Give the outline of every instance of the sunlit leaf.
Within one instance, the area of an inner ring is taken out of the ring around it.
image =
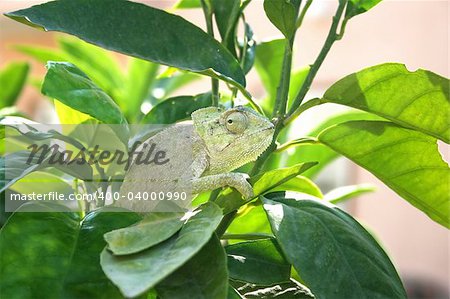
[[[23,88],[27,78],[29,69],[29,64],[22,62],[14,62],[9,64],[0,71],[0,108],[2,108],[14,105]]]
[[[347,5],[346,11],[345,14],[346,18],[350,18],[357,15],[365,12],[371,9],[383,0],[350,0]]]
[[[422,133],[412,130],[403,128],[390,122],[376,121],[351,121],[330,128],[322,132],[319,136],[320,141],[337,152],[342,154],[372,173],[402,197],[413,205],[427,214],[430,218],[446,227],[450,227],[450,180],[450,170],[447,163],[443,161],[438,149],[436,139]]]
[[[279,29],[287,39],[291,39],[295,31],[296,25],[297,11],[295,5],[291,1],[281,0],[264,0],[264,9],[267,16],[273,25]]]
[[[324,100],[352,107],[376,114],[402,126],[421,131],[449,143],[450,139],[450,127],[449,123],[450,115],[450,83],[448,79],[426,70],[418,70],[410,73],[403,64],[387,63],[368,68],[343,78],[328,89],[324,95]]]

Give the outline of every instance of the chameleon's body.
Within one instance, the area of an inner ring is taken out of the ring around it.
[[[192,113],[192,125],[173,126],[149,138],[144,144],[152,144],[163,145],[170,163],[162,165],[137,165],[132,163],[126,175],[120,193],[124,194],[142,192],[172,192],[188,190],[195,194],[225,186],[230,186],[236,189],[246,198],[252,197],[253,191],[246,179],[246,174],[230,172],[249,162],[253,161],[267,149],[273,139],[274,126],[268,119],[247,108],[239,106],[225,111],[215,107],[203,108]],[[131,200],[120,200],[117,205],[139,212],[147,212],[154,209],[155,203]]]

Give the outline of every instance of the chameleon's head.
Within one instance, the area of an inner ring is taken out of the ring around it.
[[[251,109],[242,106],[238,106],[227,110],[222,110],[216,107],[211,107],[200,109],[192,113],[192,118],[195,130],[205,143],[212,163],[217,163],[222,165],[209,165],[213,168],[216,167],[218,171],[230,171],[258,158],[268,147],[272,140],[274,132],[274,125],[266,118],[257,113]],[[224,162],[223,166],[219,161]]]

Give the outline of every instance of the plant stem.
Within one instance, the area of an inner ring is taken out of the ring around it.
[[[332,24],[324,45],[321,50],[317,58],[312,66],[304,83],[301,89],[297,95],[292,105],[288,115],[288,119],[292,120],[302,112],[300,106],[302,102],[310,88],[313,81],[319,69],[330,50],[335,41],[340,39],[342,37],[337,32],[338,27],[347,2],[347,0],[340,0],[337,10],[333,18]]]
[[[289,39],[291,40],[286,40],[286,45],[284,53],[283,63],[281,73],[280,81],[279,85],[277,89],[277,98],[273,112],[272,117],[280,118],[283,117],[286,112],[286,108],[288,97],[289,92],[291,71],[292,63],[292,50],[294,38]]]
[[[298,110],[296,115],[293,115],[288,117],[284,120],[284,124],[285,126],[287,125],[302,113],[308,109],[318,105],[322,104],[326,102],[324,99],[319,98],[315,98],[308,101],[301,105],[300,106],[297,110]]]
[[[313,1],[314,0],[308,0],[305,4],[305,5],[302,10],[298,19],[297,20],[296,24],[296,28],[300,28],[303,22],[305,16],[307,12]]]
[[[214,38],[213,21],[213,13],[211,9],[204,0],[201,0],[202,7],[204,14],[207,28],[207,32],[210,36]],[[213,78],[211,79],[212,93],[212,106],[216,106],[216,108],[219,104],[219,83],[218,79]]]
[[[262,239],[273,238],[273,236],[269,234],[259,233],[253,233],[251,234],[224,234],[221,238],[221,239],[226,240],[258,240]]]
[[[237,213],[237,210],[236,210],[224,215],[224,216],[220,223],[215,232],[220,239],[223,236],[226,231],[228,227],[234,219]]]

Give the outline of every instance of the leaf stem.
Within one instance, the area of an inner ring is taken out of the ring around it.
[[[308,137],[304,137],[302,138],[296,139],[283,144],[279,146],[278,147],[275,151],[276,152],[281,152],[291,147],[296,146],[303,144],[315,144],[319,143],[317,139],[318,138]]]
[[[339,4],[333,19],[331,27],[325,42],[319,54],[311,68],[305,81],[295,99],[292,105],[288,115],[288,119],[292,120],[302,112],[300,106],[302,102],[310,88],[313,81],[318,71],[330,50],[334,42],[342,38],[337,32],[338,27],[348,0],[339,0]]]
[[[213,19],[212,17],[213,15],[212,9],[209,7],[205,0],[201,0],[202,7],[205,18],[207,30],[207,32],[210,36],[214,38]],[[216,106],[216,108],[219,104],[219,83],[218,79],[214,78],[211,79],[212,93],[212,106]]]
[[[297,18],[296,27],[297,29],[300,28],[303,22],[305,16],[307,12],[313,1],[314,0],[308,0],[305,4],[305,5],[302,10],[298,19]]]

